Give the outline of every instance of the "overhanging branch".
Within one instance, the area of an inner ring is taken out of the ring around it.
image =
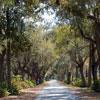
[[[88,37],[85,35],[84,35],[83,31],[78,24],[78,28],[80,32],[80,33],[83,38],[92,42],[95,43],[95,42],[92,38]]]

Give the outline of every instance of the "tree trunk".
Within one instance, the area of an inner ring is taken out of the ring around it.
[[[96,45],[98,55],[98,59],[99,65],[100,67],[100,23],[96,23],[95,26],[96,34],[95,32]]]
[[[90,48],[89,53],[90,51],[89,58],[89,63],[88,76],[88,87],[92,86],[91,85],[91,79],[92,67],[92,55],[95,53],[91,51],[93,51],[92,48],[93,50],[92,45],[92,43],[90,41],[90,45],[89,50]]]
[[[86,78],[88,78],[88,70],[86,68]]]
[[[6,53],[6,49],[5,51],[4,49],[0,55],[0,82],[3,82],[4,80],[4,68],[3,63],[4,65],[4,58]]]
[[[93,80],[96,81],[97,79],[97,64],[95,62],[92,66],[92,68]]]
[[[7,59],[8,73],[8,84],[10,87],[11,83],[11,49],[10,36],[10,21],[9,17],[10,19],[9,12],[9,8],[8,6],[6,14],[7,24],[7,34],[6,32],[7,36]]]
[[[7,45],[7,60],[8,72],[8,84],[10,87],[11,83],[11,57],[10,52],[11,54],[10,46],[10,42],[8,42]]]
[[[35,81],[36,85],[39,85],[39,81],[38,78],[35,78]]]
[[[28,80],[30,80],[30,76],[27,72],[27,76]]]
[[[75,80],[74,79],[74,75],[72,75],[72,80],[71,81]]]
[[[21,73],[22,77],[23,82],[24,81],[25,73],[23,72]]]
[[[43,82],[43,78],[41,76],[39,79],[39,84],[42,84]]]
[[[97,65],[98,61],[96,63],[95,60],[95,48],[93,43],[92,42],[91,54],[92,60],[91,64],[92,66],[92,70],[93,80],[96,81],[97,79],[97,67],[98,63]]]
[[[76,67],[76,79],[80,78],[79,77],[79,70],[77,66]]]
[[[80,68],[80,72],[82,81],[82,86],[85,87],[86,85],[85,79],[83,71],[83,65],[80,65],[79,68]]]
[[[67,77],[67,84],[70,84],[71,82],[71,72],[68,72]]]
[[[100,79],[100,65],[99,67],[99,81]]]

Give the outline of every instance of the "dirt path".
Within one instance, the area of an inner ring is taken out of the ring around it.
[[[85,100],[80,98],[82,97],[74,92],[76,91],[71,91],[70,88],[65,86],[61,84],[57,81],[56,80],[52,80],[50,81],[49,81],[48,85],[40,91],[38,95],[37,95],[35,100]]]
[[[22,91],[21,95],[17,96],[6,97],[4,98],[0,98],[0,100],[34,100],[36,95],[37,95],[40,90],[48,84],[48,82],[45,82],[44,84],[34,87],[36,88],[32,88],[21,90],[21,93]]]
[[[97,93],[93,91],[90,91],[86,88],[74,88],[76,87],[72,88],[74,87],[69,87],[63,86],[65,85],[61,83],[56,81],[57,80],[51,80],[53,81],[49,81],[47,86],[42,89],[38,94],[39,95],[37,95],[35,100],[100,100],[100,93]]]

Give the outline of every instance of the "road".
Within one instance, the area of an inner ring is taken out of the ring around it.
[[[75,92],[70,90],[71,89],[62,85],[58,82],[55,80],[51,80],[50,82],[49,80],[48,86],[47,86],[40,91],[38,95],[37,95],[35,100],[82,100],[80,96],[75,94]]]

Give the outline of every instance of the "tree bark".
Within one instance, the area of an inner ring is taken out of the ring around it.
[[[4,68],[3,63],[4,65],[4,59],[6,52],[6,48],[5,51],[4,49],[0,55],[0,82],[3,82],[4,80]]]
[[[100,79],[100,65],[99,67],[99,81]]]
[[[8,6],[6,14],[7,24],[7,34],[6,32],[7,36],[7,59],[8,73],[8,84],[10,87],[11,83],[11,49],[10,36],[10,21],[9,17],[10,19],[9,12],[9,8]]]
[[[88,78],[88,70],[86,68],[86,78]]]
[[[95,27],[96,33],[95,32],[96,45],[98,55],[98,59],[99,65],[100,67],[100,23],[96,23],[94,27]]]
[[[93,77],[94,83],[97,79],[97,65],[94,61],[94,65],[93,63],[92,68]]]
[[[70,84],[71,82],[71,72],[68,72],[67,77],[67,84]]]
[[[23,72],[21,73],[22,77],[23,82],[24,81],[25,73]]]
[[[77,66],[76,68],[76,79],[80,78],[79,77],[79,70]]]
[[[90,51],[89,58],[89,63],[88,76],[88,87],[92,86],[91,85],[91,79],[92,67],[92,53],[93,55],[92,48],[92,42],[90,42],[90,45],[89,50],[90,48],[89,53]]]
[[[80,68],[80,72],[82,80],[82,86],[85,87],[86,85],[84,74],[83,69],[83,65],[79,65],[81,66],[78,68]]]
[[[92,42],[91,52],[91,56],[92,60],[91,63],[92,69],[93,81],[96,81],[97,79],[97,67],[98,63],[97,65],[98,61],[96,63],[95,60],[95,48],[93,43]]]

